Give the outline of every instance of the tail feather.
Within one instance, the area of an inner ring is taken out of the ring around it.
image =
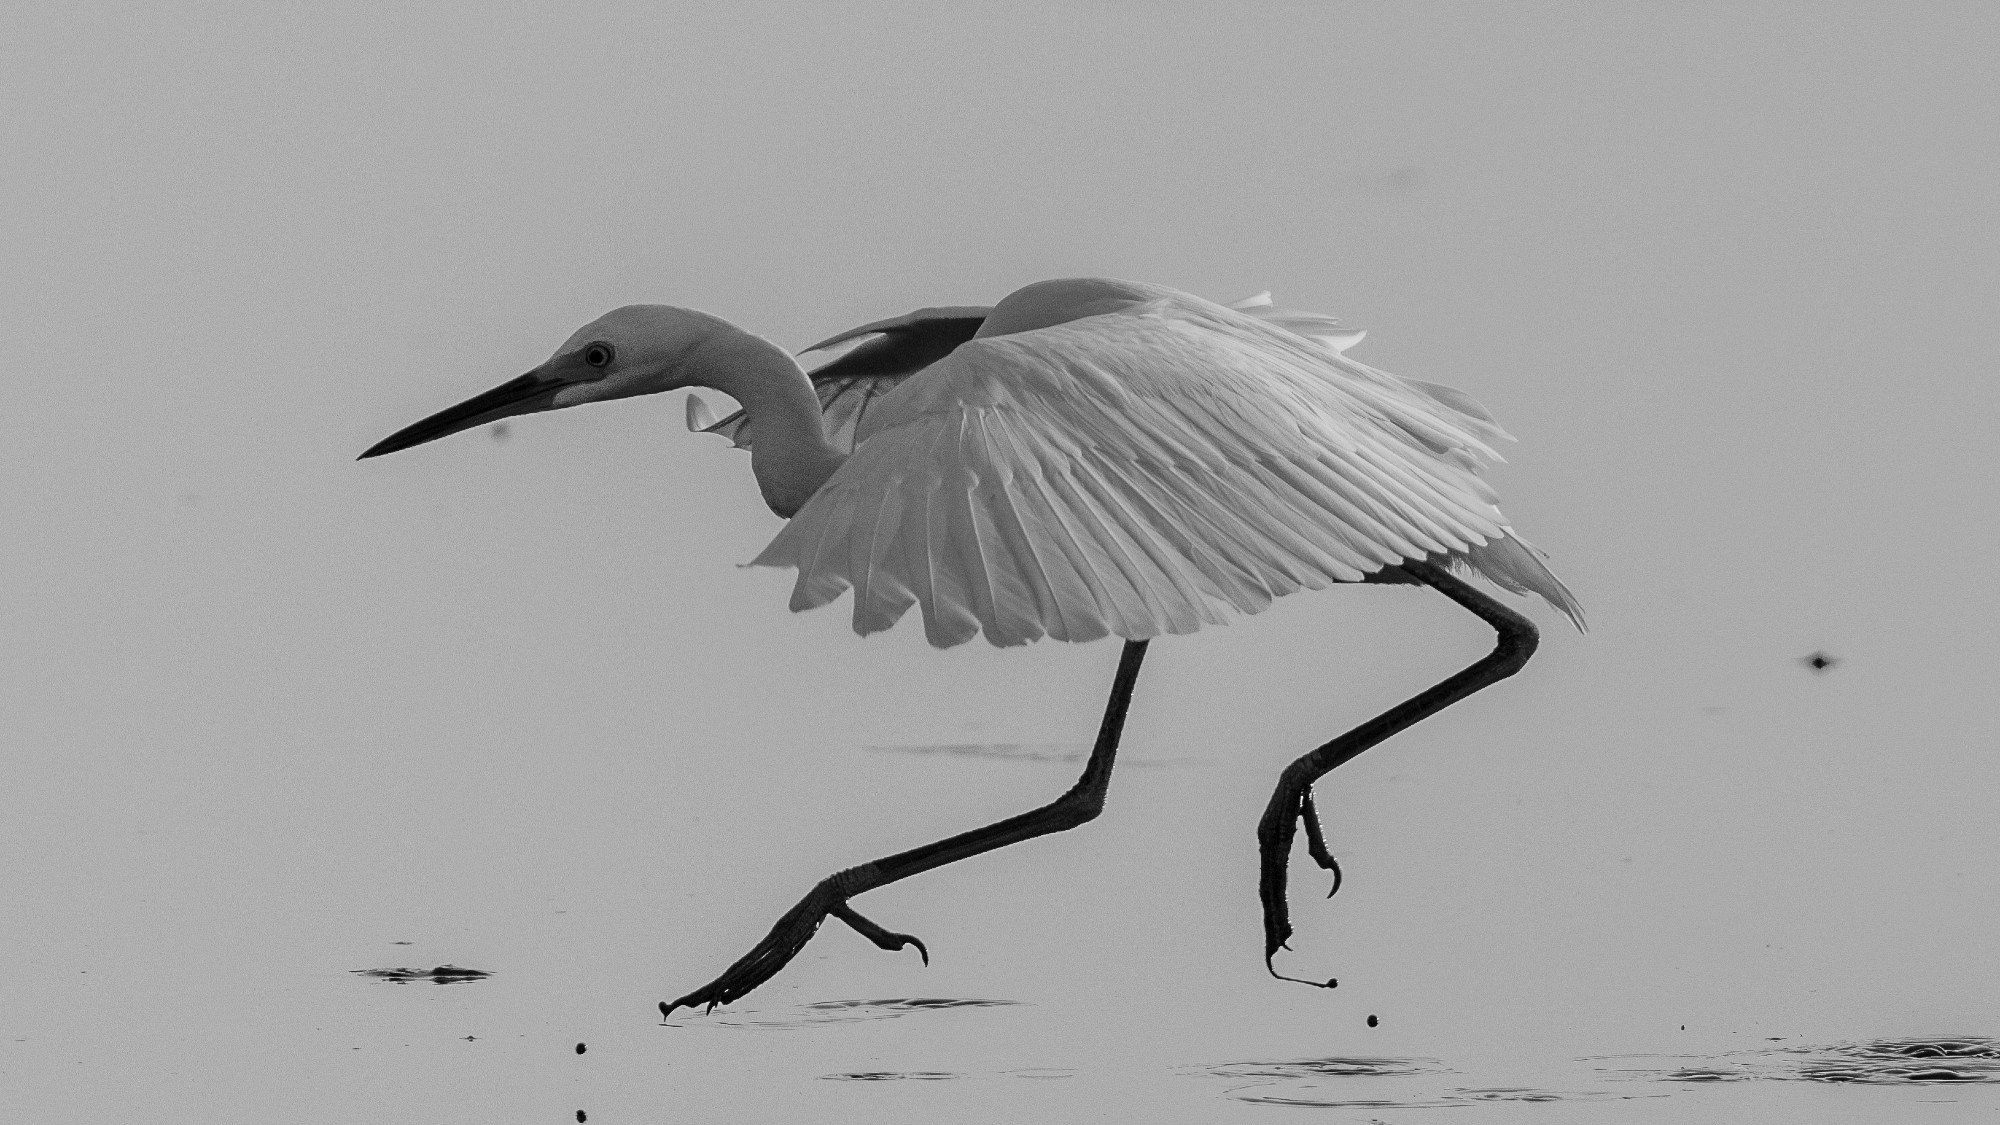
[[[1569,618],[1580,632],[1587,632],[1587,625],[1582,607],[1573,594],[1542,561],[1542,553],[1508,529],[1501,535],[1452,556],[1451,562],[1458,568],[1468,569],[1510,592],[1538,595]]]

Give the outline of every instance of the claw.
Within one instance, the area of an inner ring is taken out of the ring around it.
[[[1266,960],[1267,971],[1273,978],[1284,981],[1305,984],[1316,988],[1333,989],[1338,987],[1338,978],[1330,978],[1323,983],[1318,981],[1288,976],[1278,972],[1275,968],[1271,956],[1267,955]]]
[[[1285,901],[1285,867],[1297,826],[1303,825],[1307,839],[1307,850],[1317,864],[1334,875],[1329,897],[1338,892],[1343,882],[1343,872],[1326,845],[1309,787],[1300,792],[1295,804],[1289,804],[1289,798],[1276,794],[1259,829],[1263,871],[1260,880],[1260,899],[1264,907],[1266,969],[1273,978],[1328,989],[1339,987],[1337,978],[1319,981],[1288,976],[1277,971],[1273,960],[1279,951],[1292,949],[1288,939],[1293,934]]]
[[[1301,795],[1299,817],[1305,829],[1309,854],[1322,869],[1330,871],[1333,876],[1333,884],[1327,896],[1330,900],[1339,890],[1344,880],[1344,875],[1337,860],[1332,856],[1326,843],[1309,787]]]
[[[704,1007],[706,1012],[739,999],[777,974],[807,943],[827,917],[837,917],[883,950],[896,951],[914,945],[927,967],[929,954],[923,942],[914,936],[889,931],[862,916],[847,905],[836,876],[820,883],[780,919],[757,945],[712,982],[676,1000],[659,1004],[664,1020],[676,1009]]]
[[[924,965],[928,966],[928,952],[923,942],[915,936],[889,931],[859,914],[844,902],[833,907],[829,913],[845,922],[852,928],[885,951],[896,952],[907,946],[913,946],[918,949]]]
[[[709,984],[674,1001],[661,1004],[663,1019],[680,1007],[694,1008],[704,1006],[708,1011],[744,996],[774,976],[803,948],[826,918],[843,900],[828,880],[818,885],[780,918],[767,935],[750,951]]]

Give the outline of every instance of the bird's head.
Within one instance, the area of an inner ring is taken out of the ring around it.
[[[724,320],[694,310],[662,305],[632,305],[613,310],[575,332],[548,360],[528,373],[398,431],[359,456],[367,458],[398,451],[510,416],[677,389],[697,383],[695,356],[704,346],[733,331]]]

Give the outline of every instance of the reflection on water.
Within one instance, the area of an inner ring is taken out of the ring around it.
[[[1301,1107],[1403,1109],[1412,1108],[1448,1108],[1496,1102],[1552,1102],[1629,1100],[1636,1097],[1663,1097],[1668,1095],[1622,1095],[1599,1091],[1578,1092],[1541,1090],[1522,1088],[1458,1089],[1433,1095],[1404,1098],[1357,1098],[1353,1089],[1300,1082],[1284,1084],[1275,1083],[1231,1089],[1228,1097],[1253,1104],[1296,1106]]]
[[[1454,1105],[1460,1101],[1530,1102],[1549,1102],[1573,1100],[1599,1100],[1614,1097],[1602,1092],[1560,1092],[1527,1088],[1502,1088],[1475,1089],[1471,1088],[1457,1090],[1453,1096]]]
[[[990,743],[986,744],[943,744],[867,745],[862,748],[868,752],[981,758],[1033,762],[1083,763],[1087,758],[1091,747],[1088,743]],[[1133,756],[1128,750],[1120,764],[1132,768],[1152,768],[1205,763],[1201,758],[1146,758]]]
[[[986,1074],[934,1071],[867,1071],[829,1074],[820,1076],[824,1080],[847,1081],[945,1080],[990,1077],[1033,1078],[1037,1079],[1068,1078],[1075,1076],[1076,1071],[1058,1068],[1020,1068]]]
[[[480,980],[491,976],[489,972],[446,964],[429,969],[405,968],[387,968],[363,970],[351,970],[353,974],[368,976],[397,983],[408,983],[418,981],[428,981],[435,984],[465,983]]]
[[[1774,1046],[1711,1056],[1624,1056],[1613,1059],[1583,1059],[1598,1075],[1646,1086],[1611,1090],[1518,1084],[1455,1086],[1440,1079],[1460,1072],[1437,1059],[1335,1057],[1272,1061],[1249,1061],[1178,1068],[1186,1076],[1256,1081],[1230,1085],[1218,1092],[1225,1098],[1254,1104],[1328,1108],[1399,1109],[1460,1107],[1488,1103],[1602,1102],[1666,1098],[1694,1083],[1777,1081],[1924,1086],[2000,1083],[2000,1040],[1957,1036],[1883,1040],[1816,1046]]]
[[[1356,1076],[1377,1077],[1451,1072],[1439,1060],[1427,1058],[1328,1058],[1267,1062],[1241,1062],[1181,1068],[1183,1073],[1235,1078],[1252,1077],[1263,1078],[1298,1079],[1332,1076]]]
[[[1977,1037],[1939,1037],[1898,1039],[1826,1046],[1773,1047],[1711,1056],[1640,1056],[1632,1058],[1659,1059],[1659,1066],[1621,1068],[1632,1077],[1694,1083],[1768,1080],[1880,1084],[1951,1084],[2000,1082],[2000,1040]]]
[[[1388,1058],[1330,1057],[1275,1061],[1254,1061],[1179,1068],[1184,1075],[1265,1079],[1224,1089],[1224,1097],[1254,1104],[1333,1108],[1440,1108],[1499,1102],[1540,1102],[1604,1100],[1667,1096],[1618,1094],[1602,1091],[1563,1091],[1521,1086],[1440,1088],[1432,1076],[1457,1073],[1435,1058]]]
[[[1089,747],[1081,744],[1063,743],[1025,744],[1011,743],[983,744],[870,745],[863,748],[871,752],[976,757],[1031,761],[1081,762],[1087,757]]]
[[[855,1081],[932,1080],[947,1080],[967,1077],[967,1075],[951,1072],[916,1071],[910,1072],[856,1072],[825,1075],[821,1077],[828,1080]]]
[[[967,1008],[1010,1006],[1021,1002],[1008,1000],[965,998],[901,998],[895,999],[826,1001],[773,1010],[738,1010],[722,1015],[697,1016],[671,1022],[667,1026],[746,1028],[772,1030],[796,1029],[823,1025],[896,1018],[921,1013]]]

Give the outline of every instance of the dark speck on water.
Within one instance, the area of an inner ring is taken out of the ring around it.
[[[1366,1023],[1368,1027],[1372,1028],[1377,1027],[1379,1022],[1377,1016],[1372,1014],[1367,1017]]]
[[[586,1051],[586,1044],[582,1042],[578,1042],[575,1047],[575,1053],[582,1056]]]
[[[1840,659],[1823,651],[1816,651],[1801,659],[1801,662],[1817,673],[1823,673],[1840,664]]]
[[[576,1113],[576,1121],[580,1123],[587,1121],[587,1113],[583,1110],[578,1110]]]

